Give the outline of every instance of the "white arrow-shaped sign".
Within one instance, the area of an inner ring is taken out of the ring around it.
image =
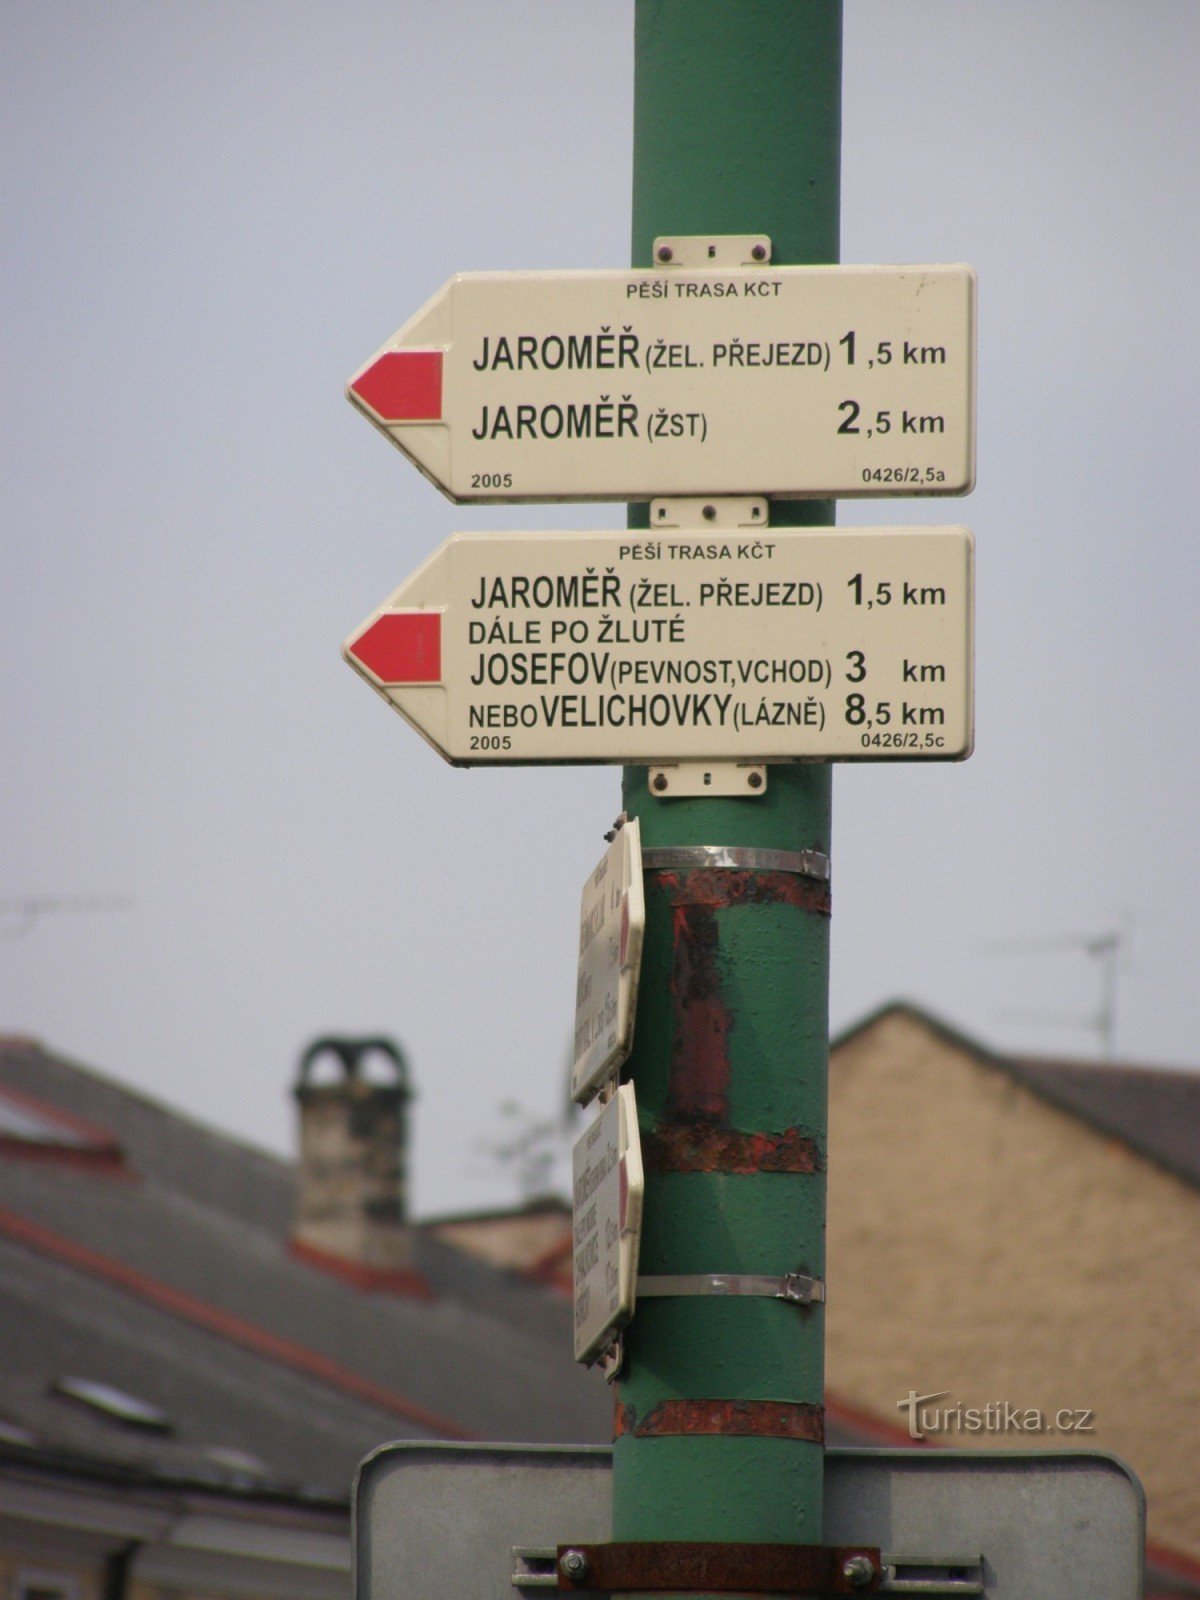
[[[350,400],[454,501],[635,499],[679,495],[839,496],[961,494],[971,490],[974,471],[974,273],[961,265],[784,267],[458,274],[365,365],[347,387]]]
[[[645,921],[645,907],[639,821],[633,817],[619,827],[605,854],[584,885],[581,897],[579,953],[571,1085],[572,1098],[583,1103],[597,1092],[629,1056],[632,1047]]]
[[[972,536],[964,527],[733,531],[467,533],[453,536],[348,640],[344,656],[446,759],[459,764],[962,758],[970,753],[973,727]]]
[[[573,1264],[575,1360],[591,1363],[598,1358],[613,1331],[628,1321],[634,1310],[644,1194],[644,1174],[633,1083],[622,1084],[573,1147]]]

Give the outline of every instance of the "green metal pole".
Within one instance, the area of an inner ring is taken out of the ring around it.
[[[624,1071],[636,1084],[647,1174],[641,1274],[784,1274],[798,1269],[823,1278],[828,1027],[828,887],[793,872],[646,871],[647,924],[634,1055]],[[655,235],[768,233],[776,263],[826,263],[838,260],[841,0],[637,0],[632,264],[648,267]],[[626,1361],[616,1391],[613,1537],[618,1540],[821,1543],[823,1465],[823,1311],[763,1297],[643,1298],[625,1335]],[[829,853],[831,772],[815,764],[769,767],[766,793],[747,799],[658,799],[641,767],[624,774],[624,808],[641,821],[643,847],[717,845]],[[774,527],[833,523],[831,502],[772,502]],[[629,525],[646,527],[648,507],[633,506]]]

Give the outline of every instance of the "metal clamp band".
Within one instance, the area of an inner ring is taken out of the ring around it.
[[[792,1596],[866,1595],[879,1592],[884,1575],[879,1548],[859,1545],[838,1547],[671,1542],[615,1542],[610,1544],[562,1545],[556,1549],[559,1592],[640,1592],[774,1594]]]
[[[650,1275],[637,1278],[636,1297],[705,1296],[756,1296],[780,1299],[795,1304],[823,1303],[825,1299],[825,1285],[823,1280],[800,1273],[791,1273],[780,1277],[751,1274]]]
[[[959,1555],[899,1555],[883,1550],[879,1556],[879,1594],[953,1597],[980,1596],[984,1595],[983,1558],[979,1554]],[[542,1546],[513,1546],[511,1586],[522,1591],[560,1589],[559,1571],[576,1589],[591,1567],[585,1550],[578,1546]],[[855,1547],[843,1557],[841,1575],[853,1591],[861,1592],[870,1575],[861,1557],[872,1553]],[[559,1548],[564,1562],[560,1569]]]
[[[806,850],[798,852],[748,847],[709,846],[648,847],[642,851],[642,865],[645,870],[710,869],[753,870],[795,873],[799,875],[825,880],[830,878],[830,859],[822,852]]]

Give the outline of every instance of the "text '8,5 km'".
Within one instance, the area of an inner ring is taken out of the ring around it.
[[[973,735],[973,537],[965,527],[814,530],[770,529],[757,536],[697,532],[460,534],[449,539],[346,643],[345,657],[446,759],[459,765],[598,762],[960,759],[970,754]]]

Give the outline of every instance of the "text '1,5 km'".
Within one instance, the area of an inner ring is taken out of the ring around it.
[[[964,494],[974,485],[975,276],[962,265],[774,267],[462,274],[455,277],[350,380],[348,398],[455,501],[617,500],[679,495],[842,496]]]
[[[467,533],[449,539],[345,644],[345,657],[447,760],[460,764],[753,760],[962,759],[973,741],[973,537],[965,527],[921,528],[766,529],[761,535],[691,531]]]

